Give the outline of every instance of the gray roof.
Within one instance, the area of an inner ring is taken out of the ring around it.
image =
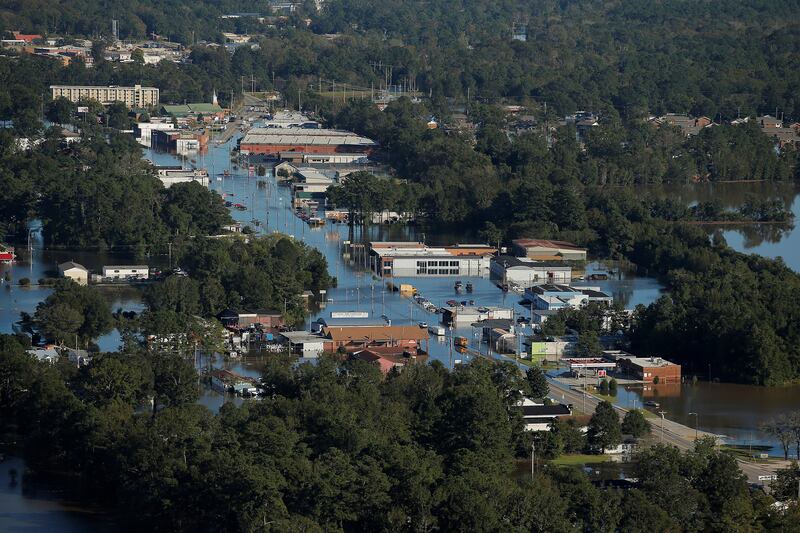
[[[67,270],[75,268],[81,269],[88,272],[89,271],[85,267],[78,263],[71,261],[66,261],[68,262],[60,263],[57,267],[62,270]]]
[[[290,129],[274,128],[253,128],[241,139],[241,144],[263,144],[286,145],[321,145],[325,146],[350,145],[369,147],[375,145],[375,141],[351,132],[326,129],[312,129],[294,128]]]
[[[562,261],[540,261],[527,259],[509,255],[501,255],[492,259],[492,261],[507,268],[521,267],[528,268],[547,268],[555,270],[561,270],[566,271],[571,270],[571,266],[566,264]]]

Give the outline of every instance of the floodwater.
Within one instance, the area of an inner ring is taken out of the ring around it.
[[[800,229],[796,226],[800,224],[800,184],[792,182],[786,183],[761,182],[737,183],[733,182],[718,184],[708,183],[684,186],[668,185],[657,187],[645,187],[641,189],[647,194],[670,197],[690,205],[713,200],[725,208],[733,208],[741,205],[751,197],[762,199],[779,199],[794,213],[796,225],[784,226],[764,224],[736,226],[709,227],[710,231],[720,231],[730,246],[738,251],[757,254],[772,258],[782,257],[787,266],[800,273]]]
[[[229,155],[237,139],[212,148],[208,155],[198,156],[197,165],[208,169],[212,179],[210,187],[234,203],[246,204],[247,211],[231,211],[234,219],[262,234],[275,231],[286,233],[318,249],[327,258],[330,273],[338,279],[338,287],[328,291],[327,298],[309,318],[306,324],[333,311],[369,311],[375,318],[385,314],[395,324],[437,323],[439,316],[427,312],[411,300],[386,290],[384,281],[357,267],[358,257],[346,254],[347,226],[333,225],[311,229],[292,213],[289,189],[278,185],[272,177],[249,177],[244,170],[234,168]],[[617,403],[630,406],[641,405],[645,399],[657,398],[670,417],[691,426],[697,419],[688,413],[698,412],[700,429],[730,436],[735,443],[769,443],[769,438],[757,429],[764,420],[799,407],[800,387],[773,389],[736,385],[699,383],[692,385],[620,389]],[[109,524],[81,506],[77,508],[63,501],[71,496],[66,492],[23,491],[24,482],[14,486],[7,483],[9,468],[24,472],[24,464],[18,459],[8,459],[0,465],[0,531],[46,530],[64,532],[109,530]],[[10,333],[21,312],[34,313],[36,305],[50,293],[50,289],[16,284],[24,276],[34,281],[52,274],[59,262],[73,260],[97,271],[104,264],[132,262],[134,258],[121,254],[45,249],[37,232],[32,233],[33,255],[23,254],[13,265],[0,265],[0,278],[9,270],[13,281],[0,287],[0,332]],[[672,195],[689,203],[715,198],[725,205],[739,205],[749,192],[764,197],[781,197],[800,217],[800,204],[797,187],[766,184],[734,184],[649,189],[647,193]],[[473,278],[474,292],[456,296],[453,286],[456,277],[442,278],[405,278],[392,281],[413,284],[421,294],[439,306],[449,299],[474,300],[477,305],[497,305],[513,307],[517,316],[530,316],[518,294],[501,292],[489,279]],[[752,228],[722,228],[728,243],[738,250],[774,257],[782,256],[791,268],[800,271],[800,235],[794,230],[763,226]],[[609,280],[584,283],[607,291],[628,308],[652,302],[660,296],[662,287],[655,279],[638,277],[616,265],[591,263],[585,273],[615,271]],[[418,239],[435,244],[474,240],[474,236],[450,235],[427,228],[379,225],[370,227],[367,239],[388,240]],[[431,358],[450,365],[468,361],[472,356],[452,351],[446,338],[432,336],[427,347]],[[143,306],[138,291],[113,289],[105,292],[112,309],[141,310]],[[217,358],[211,363],[245,375],[258,376],[264,356],[231,361]],[[241,403],[241,399],[206,390],[199,402],[215,411],[226,401]],[[469,338],[472,349],[489,353],[472,327],[462,327],[452,333]],[[97,340],[101,350],[113,350],[119,346],[119,333],[113,332]],[[175,164],[181,162],[174,156],[145,150],[145,156],[158,164]],[[146,261],[152,266],[165,266],[166,258],[153,257]],[[223,170],[231,170],[232,177],[222,177]]]
[[[108,516],[100,510],[88,507],[86,502],[72,502],[69,489],[50,483],[30,480],[24,475],[25,469],[24,461],[16,457],[7,457],[0,464],[0,531],[11,533],[20,533],[36,531],[66,533],[93,533],[108,532],[117,530]]]

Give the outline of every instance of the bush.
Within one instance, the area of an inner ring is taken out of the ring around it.
[[[617,394],[618,385],[616,379],[612,378],[609,383],[608,386],[609,394],[612,396],[616,396]]]
[[[28,278],[21,278],[19,281],[19,285],[22,286],[26,286],[30,285],[30,279]]]
[[[604,379],[600,381],[598,388],[598,392],[603,395],[608,395],[609,393],[609,385],[608,380]]]

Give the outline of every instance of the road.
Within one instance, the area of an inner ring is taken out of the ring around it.
[[[662,417],[661,421],[654,422],[653,433],[661,442],[675,446],[681,450],[687,450],[694,447],[695,435],[694,429]],[[592,413],[601,401],[592,395],[571,388],[553,379],[548,379],[551,389],[550,395],[551,399],[564,403],[573,404],[575,408],[585,413]],[[751,483],[765,483],[759,480],[759,476],[775,475],[776,470],[788,466],[788,462],[781,461],[768,464],[753,463],[737,458],[738,465]],[[710,436],[717,438],[719,436],[698,430],[697,437]],[[613,407],[623,416],[628,410],[618,406]]]

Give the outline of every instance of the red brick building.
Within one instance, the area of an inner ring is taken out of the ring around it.
[[[622,356],[617,359],[618,368],[623,372],[634,376],[638,379],[650,383],[679,383],[681,380],[681,366],[666,360],[659,357],[644,357]]]

